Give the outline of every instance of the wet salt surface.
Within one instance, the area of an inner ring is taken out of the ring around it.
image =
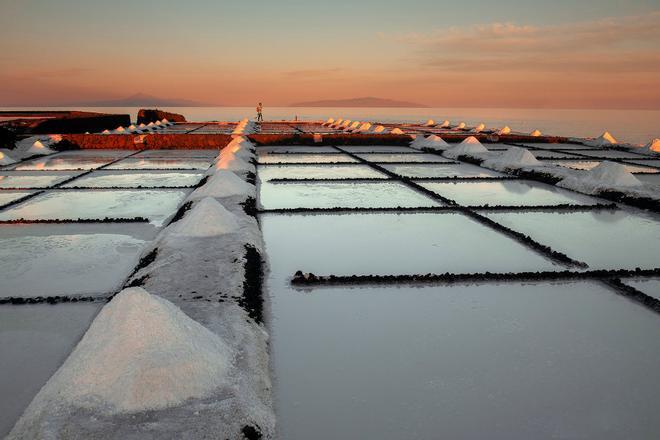
[[[56,155],[32,160],[18,164],[13,168],[16,170],[83,170],[94,169],[107,164],[117,159],[112,157],[86,156]]]
[[[536,148],[545,149],[570,150],[584,150],[589,148],[584,145],[580,144],[575,144],[553,143],[525,143],[524,146],[528,146]]]
[[[420,185],[436,193],[453,200],[462,205],[476,206],[489,205],[503,205],[522,206],[572,204],[594,204],[600,201],[591,197],[545,184],[533,181],[512,180],[510,181],[472,182],[420,182]]]
[[[417,213],[413,214],[357,214],[335,215],[261,215],[260,220],[272,271],[291,277],[298,270],[322,275],[446,273],[496,272],[552,270],[563,269],[511,239],[460,214],[452,213]]]
[[[634,214],[625,210],[605,211],[562,213],[540,212],[516,213],[486,213],[487,216],[515,230],[529,235],[536,240],[566,254],[570,257],[586,262],[593,269],[616,269],[653,268],[660,267],[660,221],[656,215]]]
[[[399,165],[381,165],[385,168],[399,175],[407,177],[492,177],[503,176],[503,174],[474,165],[460,163],[462,164],[439,164]]]
[[[660,185],[660,173],[650,174],[646,173],[644,174],[636,174],[635,177],[642,182],[643,182],[650,185]]]
[[[624,284],[626,284],[637,289],[650,296],[659,300],[660,300],[660,278],[641,278],[639,279],[623,279]]]
[[[257,147],[257,150],[260,155],[266,154],[289,153],[338,153],[338,150],[336,148],[329,146],[304,146],[271,146]]]
[[[130,224],[20,225],[0,225],[0,267],[3,273],[0,297],[25,297],[87,294],[104,294],[116,291],[138,262],[141,251],[147,242],[155,237],[157,230],[151,224]]]
[[[14,220],[23,218],[27,220],[50,219],[102,219],[107,217],[116,218],[131,218],[139,216],[147,218],[152,224],[159,226],[168,218],[173,215],[190,190],[71,190],[61,191],[53,190],[35,197],[25,202],[7,209],[0,213],[0,220]],[[6,193],[2,192],[0,196]]]
[[[43,304],[37,305],[9,306],[0,306],[0,373],[0,393],[3,397],[0,401],[0,438],[5,436],[40,389],[63,362],[87,329],[96,314],[103,304],[99,303],[72,303],[54,305]]]
[[[637,154],[629,152],[613,150],[595,150],[576,150],[575,153],[583,154],[584,155],[594,157],[614,158],[625,159],[638,159],[643,156]]]
[[[166,150],[161,149],[157,150],[146,150],[138,153],[131,157],[140,158],[154,158],[152,157],[161,158],[205,158],[214,159],[219,153],[219,149],[206,149],[198,150],[176,149]]]
[[[404,146],[379,146],[375,145],[373,146],[340,146],[341,149],[349,152],[358,154],[365,153],[414,153],[419,151],[412,148]]]
[[[339,153],[340,154],[275,154],[260,154],[258,156],[258,162],[264,164],[291,163],[324,163],[343,162],[350,163],[358,162],[357,160],[347,155]]]
[[[534,156],[538,159],[561,159],[565,158],[574,159],[579,159],[582,157],[578,155],[565,152],[546,151],[540,150],[531,151]]]
[[[127,158],[122,160],[107,167],[108,170],[137,169],[190,169],[205,170],[212,164],[212,159],[180,158],[163,159],[153,158],[139,158],[135,159],[131,158]]]
[[[36,172],[38,173],[24,171],[26,172],[6,172],[0,175],[0,188],[46,188],[63,181],[75,175],[72,173],[56,173]]]
[[[359,154],[358,156],[363,159],[373,162],[409,162],[413,163],[416,162],[426,163],[437,162],[448,162],[449,160],[440,156],[429,154],[419,153],[421,154],[396,154],[388,153],[386,154]]]
[[[101,170],[92,173],[63,185],[63,187],[143,187],[142,188],[163,186],[164,187],[171,187],[178,186],[182,187],[195,186],[203,177],[203,172],[169,172],[165,171],[131,172],[105,171]]]
[[[27,196],[35,192],[33,191],[2,191],[0,194],[0,206],[4,205]]]
[[[397,182],[345,183],[336,182],[294,183],[270,183],[261,181],[259,185],[260,203],[264,209],[289,208],[355,207],[420,207],[439,206],[440,203]]]
[[[565,284],[505,284],[404,287],[327,288],[296,292],[287,283],[288,272],[273,271],[268,281],[272,307],[272,361],[280,438],[287,439],[471,439],[596,438],[600,439],[655,438],[660,429],[657,407],[660,403],[660,324],[657,315],[597,284],[585,282]],[[286,256],[269,253],[272,263]]]
[[[594,168],[602,163],[602,161],[571,161],[573,160],[565,161],[554,161],[550,160],[549,163],[557,165],[563,167],[572,169],[583,170],[590,170]],[[660,172],[656,169],[648,167],[631,165],[624,165],[627,171],[633,173],[657,173]]]
[[[627,162],[645,166],[657,167],[660,168],[660,160],[650,159],[652,160],[627,160]]]
[[[267,166],[260,166],[258,170],[259,177],[262,181],[266,181],[277,178],[335,179],[354,178],[365,178],[386,179],[388,176],[366,165],[334,165],[312,166],[298,166],[292,165],[282,166],[271,165]]]

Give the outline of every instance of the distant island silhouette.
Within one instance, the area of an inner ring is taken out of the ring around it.
[[[291,107],[402,107],[423,108],[427,108],[427,105],[411,102],[372,97],[361,97],[359,98],[340,99],[328,100],[321,100],[301,102],[290,104]]]

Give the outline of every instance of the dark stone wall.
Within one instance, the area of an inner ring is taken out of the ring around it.
[[[184,116],[179,114],[173,113],[168,112],[156,109],[140,109],[138,113],[137,120],[138,124],[142,123],[147,124],[151,122],[159,121],[165,118],[166,119],[171,122],[187,122]]]

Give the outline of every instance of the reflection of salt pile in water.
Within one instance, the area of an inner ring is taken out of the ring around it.
[[[587,171],[576,171],[575,174],[564,179],[557,184],[558,186],[576,190],[587,193],[593,194],[605,190],[612,190],[633,188],[644,186],[641,182],[621,164],[609,161],[605,161],[591,170]]]
[[[417,149],[430,149],[438,151],[443,151],[451,147],[448,143],[447,143],[440,137],[436,135],[432,135],[426,138],[422,135],[417,135],[414,140],[410,143],[410,147]]]
[[[605,147],[615,145],[619,143],[607,130],[602,135],[597,138],[588,140],[582,143],[589,146],[598,147]]]
[[[435,121],[433,119],[429,119],[424,125],[428,127],[432,127],[436,125]]]
[[[528,166],[538,166],[543,164],[535,158],[535,156],[527,149],[519,147],[512,147],[497,157],[495,158],[485,160],[482,164],[483,167],[499,170],[520,168]]]
[[[17,425],[18,432],[31,422],[30,418],[38,419],[41,414],[57,411],[58,407],[86,408],[109,414],[130,413],[176,406],[188,399],[205,397],[227,385],[227,376],[232,363],[233,352],[221,338],[189,317],[173,304],[163,298],[150,294],[142,288],[128,288],[119,293],[99,313],[80,342],[62,366],[39,392]]]
[[[503,127],[497,131],[497,134],[500,135],[507,135],[511,133],[511,128],[507,126],[505,126]]]
[[[443,156],[450,158],[457,158],[463,155],[470,155],[486,153],[489,151],[480,143],[478,139],[473,136],[470,136],[466,138],[459,144],[444,151]]]
[[[40,140],[36,140],[32,145],[27,151],[27,155],[46,155],[55,153],[56,151],[49,148]],[[50,142],[44,141],[47,145]]]
[[[392,134],[404,134],[403,130],[399,129],[401,128],[396,127],[389,132]]]
[[[536,129],[530,133],[530,136],[535,137],[539,137],[543,134],[542,133],[540,130]]]
[[[15,160],[8,155],[1,151],[0,152],[0,165],[10,165],[16,163],[16,160]]]
[[[226,208],[212,197],[206,197],[194,204],[192,210],[188,213],[180,220],[174,224],[174,230],[172,233],[178,236],[195,237],[204,237],[215,236],[235,232],[239,227],[237,216],[226,209]]]
[[[222,198],[242,195],[255,197],[255,186],[245,181],[232,172],[227,170],[219,169],[209,179],[206,184],[201,187],[196,189],[186,200],[200,200],[207,197]]]

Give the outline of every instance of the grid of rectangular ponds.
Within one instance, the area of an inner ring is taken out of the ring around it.
[[[429,155],[401,146],[308,147],[282,146],[258,148],[259,216],[270,266],[266,284],[271,304],[271,358],[280,437],[288,439],[515,438],[651,438],[660,431],[655,409],[660,402],[660,264],[660,223],[658,215],[436,156],[430,163],[419,160]],[[528,148],[549,153],[547,161],[574,161],[559,154],[573,145],[535,144]],[[587,161],[629,160],[591,149]],[[644,174],[657,174],[659,170],[642,158]],[[397,160],[382,155],[390,152]]]
[[[0,169],[0,264],[2,275],[0,294],[0,438],[7,434],[29,402],[66,358],[108,298],[118,291],[137,264],[143,249],[173,217],[188,194],[203,181],[204,173],[217,154],[217,150],[149,150],[141,151],[86,150],[63,152],[26,161]]]

